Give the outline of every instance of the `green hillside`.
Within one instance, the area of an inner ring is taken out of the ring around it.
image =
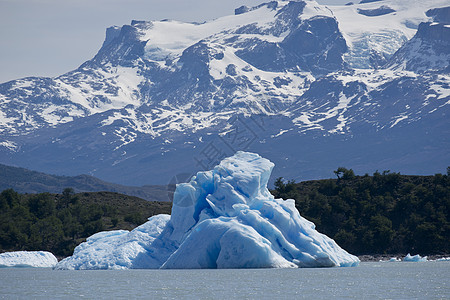
[[[125,229],[129,230],[145,222],[148,217],[161,213],[170,214],[171,208],[171,202],[147,201],[136,197],[110,192],[89,192],[74,194],[72,189],[65,189],[63,194],[42,193],[38,194],[19,194],[11,189],[3,191],[0,195],[0,251],[35,250],[44,250],[49,251],[59,256],[66,256],[72,254],[74,247],[91,235],[100,231],[107,230]]]
[[[276,197],[295,199],[297,208],[302,216],[314,222],[318,231],[323,233],[334,239],[337,243],[350,252],[356,254],[410,253],[433,254],[450,254],[450,176],[438,174],[433,176],[408,176],[386,171],[381,174],[377,172],[370,176],[355,176],[351,169],[340,168],[335,172],[339,179],[309,181],[297,183],[293,182],[284,182],[280,178],[276,181],[273,193]]]

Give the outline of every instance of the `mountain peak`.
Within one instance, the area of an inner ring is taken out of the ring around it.
[[[421,72],[437,71],[447,73],[450,66],[450,36],[450,25],[448,25],[448,20],[447,13],[450,12],[450,7],[436,8],[426,12],[427,16],[433,17],[434,22],[424,22],[419,25],[416,35],[395,53],[388,65],[390,68],[399,70],[400,69]]]

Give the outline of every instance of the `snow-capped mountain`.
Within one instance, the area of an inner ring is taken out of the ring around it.
[[[423,1],[387,0],[343,6],[322,6],[313,1],[273,1],[254,7],[238,7],[233,15],[202,23],[184,23],[170,20],[154,21],[132,21],[130,25],[107,28],[104,44],[95,57],[75,70],[55,78],[25,78],[0,84],[0,162],[60,174],[88,173],[112,181],[128,184],[166,184],[175,174],[211,168],[215,162],[237,150],[258,151],[281,166],[273,174],[288,178],[305,179],[329,176],[338,165],[349,166],[362,173],[384,168],[420,174],[444,170],[449,161],[449,124],[447,116],[450,102],[450,33],[448,0]]]
[[[431,71],[449,73],[450,50],[450,6],[448,7],[431,9],[425,13],[434,20],[420,24],[414,37],[406,43],[402,48],[397,51],[390,61],[390,67],[394,69],[410,70],[419,73],[425,73]]]

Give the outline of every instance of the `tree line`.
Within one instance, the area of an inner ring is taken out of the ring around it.
[[[276,179],[275,188],[272,192],[276,198],[294,199],[298,210],[302,216],[314,222],[318,231],[323,233],[334,239],[337,243],[350,252],[358,255],[365,254],[395,254],[399,253],[444,254],[450,253],[450,176],[439,174],[432,176],[409,176],[385,171],[381,173],[377,171],[372,175],[356,176],[352,170],[341,167],[334,172],[338,179],[315,180],[297,183],[293,181],[285,181],[281,178]]]
[[[294,199],[298,210],[302,216],[314,222],[318,231],[332,238],[345,249],[354,254],[404,254],[409,252],[424,254],[450,254],[450,224],[448,220],[450,213],[450,176],[439,174],[432,176],[411,176],[385,171],[381,173],[376,172],[372,175],[356,176],[352,170],[341,167],[334,171],[338,179],[329,179],[300,182],[288,181],[278,178],[275,183],[275,189],[271,191],[277,198]],[[145,222],[149,216],[171,212],[171,202],[146,201],[139,198],[110,192],[75,193],[69,187],[60,194],[41,193],[37,194],[20,194],[9,188],[0,193],[0,251],[37,250],[47,250],[58,256],[72,255],[74,247],[96,232],[106,230],[125,229],[129,230]]]
[[[20,194],[11,189],[4,190],[0,195],[0,251],[37,250],[48,250],[58,256],[67,256],[72,254],[74,247],[93,234],[104,230],[131,229],[143,223],[152,215],[162,213],[170,213],[171,203],[145,201],[138,198],[109,192],[87,193],[74,194],[73,189],[67,188],[60,194],[41,193],[37,194]]]

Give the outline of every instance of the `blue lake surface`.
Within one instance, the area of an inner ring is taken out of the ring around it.
[[[0,269],[0,299],[73,299],[77,298],[94,299],[128,298],[133,299],[280,299],[450,299],[450,262],[398,263],[378,262],[373,263],[361,263],[359,267],[349,268],[297,269],[240,269],[218,270],[116,270],[94,271],[56,271],[49,269],[17,268],[8,268]]]

